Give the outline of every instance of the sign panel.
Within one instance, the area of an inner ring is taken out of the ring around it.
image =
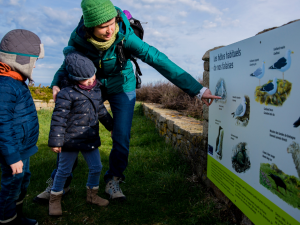
[[[299,68],[300,62],[300,21],[299,21],[210,52],[210,89],[213,94],[223,97],[214,101],[209,110],[208,161],[208,177],[219,188],[256,224],[300,224],[300,72]]]

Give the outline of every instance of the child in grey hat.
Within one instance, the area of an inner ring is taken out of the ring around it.
[[[100,83],[95,78],[96,69],[92,61],[82,54],[76,51],[72,51],[67,54],[65,59],[66,69],[69,74],[69,79],[73,81],[72,85],[61,90],[57,96],[55,107],[52,117],[51,125],[48,144],[52,151],[60,154],[57,172],[53,184],[50,195],[49,206],[49,215],[58,216],[62,215],[61,203],[61,199],[65,182],[72,172],[72,168],[79,152],[81,152],[89,166],[89,172],[87,184],[87,202],[101,206],[106,206],[109,204],[108,200],[103,199],[97,195],[99,184],[100,174],[102,167],[100,156],[98,148],[101,144],[99,134],[99,121],[104,125],[107,130],[112,131],[113,127],[113,122],[112,118],[104,106],[100,88]]]
[[[39,124],[36,109],[30,92],[25,81],[28,79],[32,83],[32,72],[38,58],[44,58],[44,49],[38,36],[31,31],[20,29],[9,31],[2,39],[0,45],[0,161],[2,174],[1,175],[0,208],[0,224],[35,225],[39,223],[35,220],[26,218],[22,213],[23,201],[26,195],[28,186],[30,181],[31,173],[29,169],[30,157],[37,152],[38,149],[36,145],[39,134]]]

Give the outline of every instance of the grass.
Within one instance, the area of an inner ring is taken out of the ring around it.
[[[88,167],[81,154],[79,154],[79,163],[74,172],[74,177],[71,184],[71,192],[62,199],[63,216],[58,218],[48,216],[48,206],[33,203],[32,199],[46,188],[46,181],[55,167],[56,159],[56,154],[51,151],[47,144],[51,115],[50,111],[38,111],[40,126],[40,136],[37,144],[39,148],[38,153],[31,157],[31,167],[32,176],[26,199],[24,203],[24,212],[28,217],[37,219],[40,224],[102,224],[106,225],[125,224],[196,224],[231,224],[222,205],[209,195],[205,188],[197,182],[190,182],[192,175],[190,168],[176,151],[169,145],[165,144],[163,139],[159,135],[153,123],[142,115],[141,105],[137,105],[135,109],[131,136],[129,164],[125,172],[126,178],[125,183],[120,185],[127,198],[126,202],[118,202],[110,201],[109,207],[100,207],[86,203],[86,183],[88,172]],[[105,187],[103,176],[108,167],[109,154],[112,144],[110,133],[101,125],[100,129],[102,145],[100,151],[103,167],[99,191],[99,196],[107,198],[104,191]]]

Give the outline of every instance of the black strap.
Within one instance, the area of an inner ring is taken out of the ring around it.
[[[131,58],[130,58],[133,63],[135,64],[136,70],[139,76],[142,76],[142,74],[139,66],[135,58],[131,56]]]

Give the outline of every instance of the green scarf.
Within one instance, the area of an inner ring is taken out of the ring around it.
[[[117,37],[117,35],[119,31],[119,27],[117,23],[115,25],[115,30],[110,40],[101,42],[97,41],[92,37],[89,39],[87,40],[90,42],[99,50],[101,51],[105,51],[113,44]]]

